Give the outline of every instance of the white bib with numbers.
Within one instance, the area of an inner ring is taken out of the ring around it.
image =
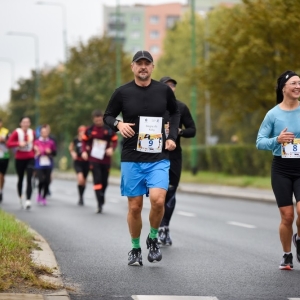
[[[162,117],[148,117],[140,116],[139,127],[138,139],[137,146],[137,151],[151,153],[158,153],[162,152]]]
[[[300,158],[300,139],[298,138],[297,138],[292,141],[294,142],[289,143],[285,143],[281,144],[281,157],[284,158]]]

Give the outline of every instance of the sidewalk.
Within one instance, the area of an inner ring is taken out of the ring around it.
[[[275,203],[275,199],[272,190],[268,190],[251,188],[246,187],[244,188],[228,186],[211,185],[184,183],[180,183],[178,190],[179,191],[187,193],[227,198],[231,199],[235,199]],[[55,281],[58,285],[63,287],[63,283],[60,275],[58,266],[54,255],[47,242],[36,232],[34,232],[37,236],[38,241],[42,251],[35,251],[33,254],[33,260],[41,264],[46,265],[57,271],[55,275]],[[66,289],[64,288],[54,293],[48,294],[26,294],[4,293],[0,293],[0,300],[68,300],[70,299]],[[76,176],[75,173],[70,173],[54,171],[53,176],[55,178],[70,180],[76,180]],[[110,176],[109,180],[109,184],[114,185],[120,185],[120,178],[116,177]],[[88,181],[92,181],[91,176],[88,176]],[[53,276],[49,278],[45,280],[53,280]]]

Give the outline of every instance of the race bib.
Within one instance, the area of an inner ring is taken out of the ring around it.
[[[151,153],[158,153],[162,152],[162,132],[161,134],[162,126],[162,117],[145,117],[141,116],[140,118],[139,125],[139,129],[137,147],[136,151]]]
[[[39,161],[39,165],[42,166],[49,166],[51,165],[51,161],[49,157],[45,155],[41,155],[43,156],[40,156]]]
[[[99,139],[93,139],[93,143],[91,153],[91,157],[93,157],[102,160],[104,157],[107,145],[107,141],[106,141]]]
[[[284,158],[300,158],[300,139],[298,138],[297,138],[292,141],[294,142],[289,143],[285,143],[281,144],[281,157]]]

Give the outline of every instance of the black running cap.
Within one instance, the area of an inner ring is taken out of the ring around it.
[[[151,54],[147,51],[143,50],[141,50],[137,52],[136,53],[133,57],[132,61],[135,62],[136,62],[141,59],[146,59],[151,62],[153,62],[153,58]]]
[[[177,85],[177,81],[174,79],[170,77],[166,76],[164,77],[163,77],[159,80],[161,83],[165,83],[169,81],[173,82],[176,86]]]

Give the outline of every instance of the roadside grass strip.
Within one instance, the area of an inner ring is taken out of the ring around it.
[[[0,209],[0,292],[13,290],[15,288],[27,290],[31,288],[52,289],[58,288],[52,283],[44,281],[40,277],[41,275],[52,274],[52,270],[44,266],[39,266],[32,262],[31,254],[32,250],[38,248],[34,240],[34,236],[28,231],[28,227],[23,223],[16,220],[14,216],[6,213]]]

